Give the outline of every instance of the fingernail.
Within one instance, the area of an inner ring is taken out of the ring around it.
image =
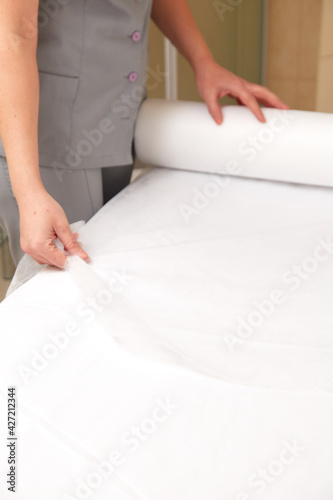
[[[78,253],[79,257],[87,262],[91,261],[90,260],[90,259],[86,252],[83,251]]]

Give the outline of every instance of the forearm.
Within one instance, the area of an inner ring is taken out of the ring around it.
[[[187,0],[153,0],[152,19],[165,36],[171,41],[182,55],[188,60],[194,71],[200,66],[201,62],[208,59],[212,59],[212,55],[196,24],[189,7]]]
[[[12,14],[5,10],[0,26],[0,134],[5,150],[14,194],[19,202],[35,189],[42,187],[39,173],[38,152],[38,132],[39,82],[36,58],[37,30],[27,35],[20,31],[20,18],[14,19]]]

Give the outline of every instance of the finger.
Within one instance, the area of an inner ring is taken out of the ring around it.
[[[45,241],[42,245],[36,242],[34,243],[28,243],[24,241],[21,241],[21,246],[22,250],[39,264],[42,265],[53,265],[52,261],[49,257],[49,253],[46,248]],[[61,260],[58,262],[57,260],[56,263],[57,267],[61,267]]]
[[[244,91],[239,95],[239,99],[249,108],[260,122],[264,123],[267,121],[266,120],[260,107],[255,97],[248,91],[244,88]]]
[[[82,243],[78,240],[79,236],[79,233],[74,233],[74,235],[73,235],[79,246],[82,248]]]
[[[210,114],[214,120],[218,125],[221,125],[223,121],[223,117],[221,108],[218,102],[217,97],[214,93],[212,93],[204,97],[208,110]]]
[[[43,265],[49,265],[54,266],[59,268],[63,268],[65,264],[66,260],[66,256],[61,250],[57,249],[52,241],[47,241],[44,247],[39,249],[39,252],[32,252],[29,254],[38,264]]]
[[[60,228],[56,228],[57,235],[59,239],[63,244],[65,249],[72,255],[77,255],[84,260],[88,262],[89,258],[88,254],[82,249],[80,244],[75,237],[70,228],[69,225]]]
[[[45,264],[46,263],[49,265],[57,267],[61,269],[64,268],[66,261],[66,254],[55,246],[54,241],[49,240],[44,247],[43,251],[42,252],[42,256],[45,260]]]
[[[290,107],[285,103],[277,96],[267,88],[259,85],[249,83],[251,84],[247,84],[247,87],[252,93],[260,103],[267,107],[282,109],[290,109]]]

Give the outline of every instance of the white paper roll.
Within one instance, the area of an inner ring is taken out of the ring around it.
[[[238,106],[229,106],[223,107],[224,122],[221,126],[216,125],[203,103],[149,99],[142,104],[137,121],[135,135],[135,146],[137,155],[142,162],[154,165],[180,169],[307,184],[333,187],[333,114],[314,112],[265,108],[263,112],[267,120],[265,124],[260,123],[246,107]]]

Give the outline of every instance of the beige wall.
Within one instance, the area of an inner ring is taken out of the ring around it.
[[[238,7],[230,7],[225,13],[218,5],[228,5],[227,0],[219,3],[214,0],[189,0],[189,4],[196,20],[216,60],[226,68],[247,79],[259,83],[261,76],[261,68],[263,0],[243,0]],[[187,100],[200,100],[195,84],[192,71],[186,60],[179,54],[178,59],[178,76],[179,98]],[[155,70],[157,66],[163,69],[163,37],[151,22],[149,47],[150,53],[149,66],[150,70]],[[148,91],[149,97],[164,97],[164,85],[157,85],[154,89]],[[226,97],[222,102],[235,102]]]
[[[245,78],[260,83],[261,71],[262,20],[262,0],[249,0],[241,2],[239,6],[226,11],[220,10],[219,5],[228,4],[228,2],[217,3],[211,0],[207,3],[200,0],[189,0],[192,12],[214,56],[216,61],[231,71]],[[196,90],[195,83],[191,69],[184,57],[179,56],[178,60],[179,82],[179,99],[200,100]],[[235,103],[233,100],[226,98],[222,101]]]
[[[268,0],[266,71],[266,84],[294,109],[316,110],[316,97],[318,78],[318,61],[322,4],[322,0]],[[331,26],[332,16],[329,21]]]
[[[320,46],[319,53],[318,78],[316,101],[316,107],[318,111],[333,112],[333,31],[332,27],[333,17],[333,0],[323,0],[323,6],[321,18]]]
[[[315,110],[333,112],[333,31],[332,27],[333,11],[333,0],[266,0],[267,10],[266,49],[264,83],[276,93],[294,109]],[[228,1],[222,1],[218,4],[215,0],[204,1],[200,0],[188,0],[195,18],[217,61],[232,71],[249,80],[259,82],[261,70],[263,0],[243,0],[239,6],[222,13],[218,5],[228,5]],[[148,80],[150,89],[148,95],[152,97],[164,97],[164,80],[162,75],[164,70],[163,36],[151,22],[150,31],[150,53],[149,70],[151,74]],[[178,56],[178,71],[179,99],[200,100],[197,93],[191,69],[183,57]],[[225,98],[222,102],[234,102]]]
[[[153,22],[150,22],[149,31],[149,59],[147,81],[147,86],[148,96],[154,98],[163,98],[165,94],[165,77],[163,76],[164,72],[164,40],[162,35]]]

